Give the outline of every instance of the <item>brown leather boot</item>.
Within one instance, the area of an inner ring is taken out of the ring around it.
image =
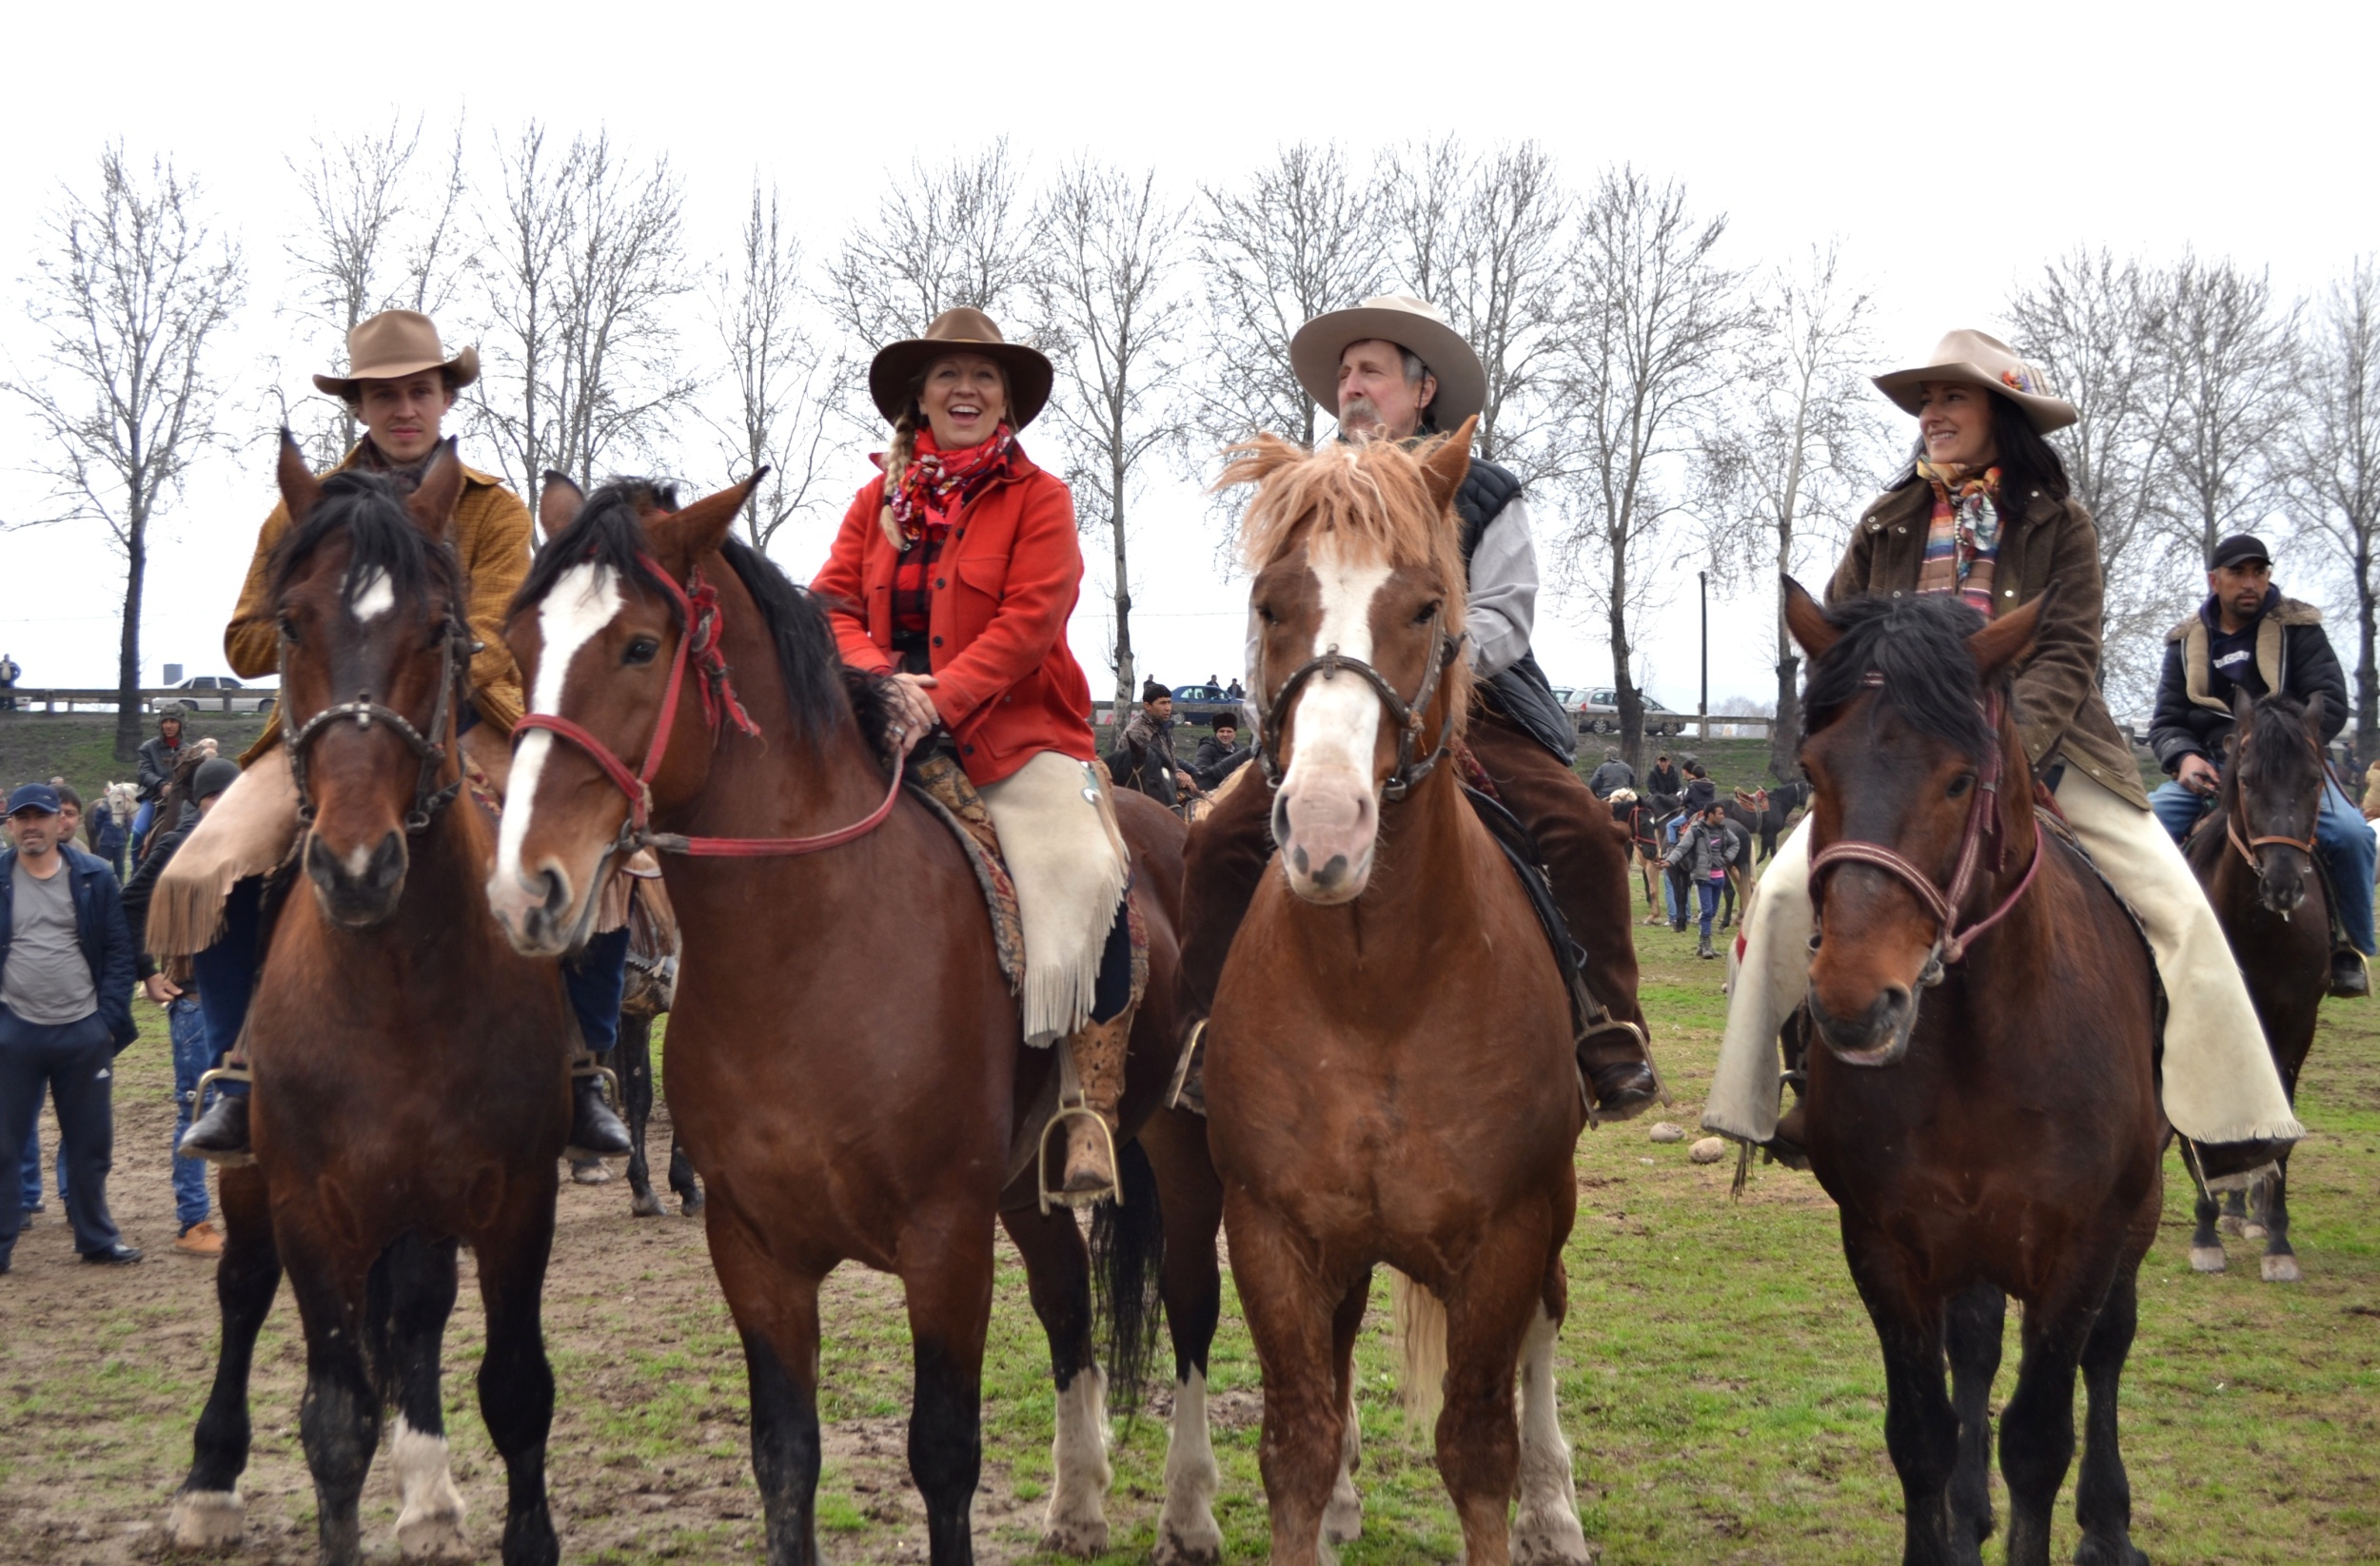
[[[1065,1118],[1063,1171],[1051,1199],[1072,1205],[1089,1205],[1119,1194],[1112,1154],[1113,1140],[1119,1128],[1117,1110],[1124,1086],[1127,1049],[1135,1008],[1129,1008],[1108,1022],[1088,1022],[1060,1045],[1070,1052],[1079,1090],[1078,1104],[1097,1119],[1078,1113]]]

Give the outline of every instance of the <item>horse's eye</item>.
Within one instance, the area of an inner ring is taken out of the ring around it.
[[[1418,611],[1410,623],[1417,628],[1428,625],[1441,613],[1442,605],[1441,600],[1431,600]]]
[[[1964,797],[1977,781],[1972,773],[1965,773],[1954,779],[1947,792],[1949,798],[1955,800]]]
[[[1278,618],[1268,604],[1258,603],[1253,606],[1254,612],[1263,625],[1271,626],[1278,624]]]
[[[285,614],[278,618],[278,628],[280,636],[286,641],[295,645],[299,639],[298,630],[293,620]]]
[[[656,639],[648,636],[638,636],[629,643],[622,655],[623,664],[638,665],[651,663],[658,656],[659,644]]]

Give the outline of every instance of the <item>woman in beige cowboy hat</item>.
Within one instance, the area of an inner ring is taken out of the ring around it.
[[[1023,1034],[1036,1047],[1062,1040],[1081,1082],[1081,1102],[1113,1131],[1132,1012],[1123,901],[1128,871],[1090,725],[1090,688],[1065,639],[1084,571],[1068,486],[1027,456],[1015,438],[1046,403],[1053,379],[1050,361],[1029,346],[1007,343],[986,314],[964,306],[940,314],[920,337],[890,344],[875,357],[869,381],[874,401],[893,428],[880,471],[858,491],[812,590],[828,602],[845,663],[892,681],[910,748],[937,732],[992,814],[1014,882],[1024,933]],[[1082,1117],[1070,1117],[1060,1196],[1083,1204],[1114,1191],[1108,1140]]]
[[[298,831],[297,803],[277,712],[262,736],[239,758],[245,773],[169,866],[151,905],[148,949],[192,956],[211,1049],[219,1065],[238,1036],[262,952],[257,950],[259,877],[284,860]],[[447,356],[431,318],[415,311],[390,309],[359,323],[349,334],[347,373],[314,375],[316,388],[343,401],[366,432],[334,469],[376,472],[409,493],[440,451],[444,418],[480,371],[474,347]],[[523,710],[520,675],[502,633],[505,612],[529,565],[533,526],[528,509],[497,477],[466,466],[449,538],[468,580],[467,618],[478,647],[468,670],[471,698],[460,739],[465,754],[500,790],[508,771],[510,731]],[[261,529],[224,645],[232,670],[250,678],[278,672],[281,646],[270,597],[270,556],[291,522],[285,505],[277,503]],[[616,1034],[627,944],[625,926],[592,937],[583,954],[564,969],[587,1047],[601,1050]],[[235,1163],[247,1153],[246,1084],[234,1082],[182,1139],[183,1155]],[[626,1156],[626,1129],[603,1102],[589,1061],[574,1079],[573,1156]]]
[[[2044,436],[2075,421],[2075,408],[2048,392],[2036,371],[2001,342],[1977,330],[1949,333],[1926,364],[1876,377],[1877,387],[1918,421],[1918,451],[1908,470],[1861,517],[1825,595],[1830,603],[1861,595],[1956,594],[1989,618],[2058,588],[2040,623],[2035,654],[2013,682],[2016,715],[2036,777],[2055,779],[2056,802],[2102,872],[2141,916],[2172,1008],[2165,1027],[2162,1085],[2166,1110],[2175,1128],[2208,1147],[2210,1167],[2249,1167],[2301,1134],[2223,933],[2188,865],[2152,814],[2129,744],[2112,719],[2099,688],[2103,583],[2096,531]],[[1812,924],[1806,818],[1768,864],[1742,927],[1745,942],[1704,1126],[1749,1142],[1799,1144],[1799,1110],[1779,1122],[1778,1031],[1803,997]]]

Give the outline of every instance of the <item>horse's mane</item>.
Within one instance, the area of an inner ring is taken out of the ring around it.
[[[400,597],[419,597],[433,589],[452,599],[459,595],[462,574],[450,543],[425,535],[406,508],[404,492],[391,480],[375,472],[339,471],[322,482],[320,498],[302,523],[285,534],[269,556],[270,592],[277,599],[293,577],[332,534],[344,533],[350,540],[349,567],[343,592],[350,608],[360,588],[377,570]]]
[[[875,680],[845,671],[826,613],[807,591],[792,582],[776,564],[733,536],[722,541],[719,551],[757,606],[776,651],[795,733],[816,743],[829,735],[847,718],[858,721],[863,734],[881,751],[891,710]],[[646,511],[675,512],[679,508],[675,485],[647,479],[624,478],[608,481],[592,492],[573,523],[541,548],[508,613],[515,613],[546,596],[568,569],[590,560],[608,566],[643,591],[667,600],[669,591],[646,562],[651,547],[641,519]]]
[[[2232,770],[2243,788],[2252,784],[2285,783],[2301,777],[2318,778],[2322,775],[2314,753],[2306,736],[2306,702],[2285,692],[2255,698],[2252,722],[2242,740]]]
[[[1870,689],[1917,731],[1957,747],[1971,756],[1980,756],[1990,742],[1978,705],[1979,690],[1976,664],[1966,639],[1986,625],[1982,615],[1951,595],[1898,597],[1865,596],[1825,609],[1826,619],[1844,634],[1811,668],[1805,701],[1808,733],[1824,728],[1840,709]]]

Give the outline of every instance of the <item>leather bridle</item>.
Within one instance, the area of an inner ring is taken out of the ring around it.
[[[2253,828],[2246,823],[2247,796],[2244,785],[2238,774],[2238,761],[2235,754],[2232,771],[2232,799],[2224,809],[2226,835],[2231,845],[2253,872],[2261,876],[2265,871],[2255,849],[2269,845],[2288,846],[2312,856],[2317,840],[2311,834],[2303,839],[2278,834],[2252,835]],[[2328,768],[2317,752],[2314,757],[2318,774],[2328,788]],[[2252,834],[2243,839],[2242,827]]]
[[[895,754],[887,795],[867,817],[827,833],[784,838],[736,838],[657,832],[651,829],[651,785],[664,760],[677,717],[688,663],[698,669],[704,718],[715,744],[725,721],[756,738],[761,732],[738,699],[719,644],[724,622],[716,589],[694,568],[683,588],[651,556],[639,556],[639,562],[661,586],[677,609],[681,628],[659,716],[640,765],[632,769],[594,733],[559,714],[525,713],[514,728],[514,745],[529,731],[545,731],[579,747],[628,801],[630,810],[608,853],[622,858],[640,848],[701,857],[749,857],[800,855],[833,848],[868,834],[889,818],[898,798],[905,769],[905,754]]]
[[[1960,961],[1973,941],[2007,916],[2027,893],[2037,875],[2045,852],[2037,813],[2026,812],[2033,828],[2034,854],[2020,879],[1988,916],[1961,927],[1958,912],[1976,883],[1989,841],[1992,874],[1998,875],[2006,867],[2009,847],[2000,829],[1999,796],[2005,770],[2000,735],[2003,697],[1996,690],[1979,704],[1989,739],[1977,773],[1950,887],[1945,892],[1925,871],[1883,844],[1849,838],[1826,845],[1811,856],[1811,891],[1814,907],[1821,890],[1819,876],[1827,868],[1856,862],[1885,871],[1910,888],[1937,922],[1937,936],[1919,980],[1928,986],[1940,983],[1945,966]],[[1870,672],[1862,683],[1880,690],[1882,675]]]
[[[413,803],[404,819],[406,833],[417,836],[426,830],[434,816],[456,797],[462,787],[462,776],[443,788],[436,787],[438,773],[447,756],[446,738],[460,679],[478,648],[468,630],[449,610],[440,632],[441,670],[427,737],[401,714],[372,699],[369,690],[360,692],[354,700],[330,706],[314,714],[288,735],[288,755],[301,826],[311,827],[319,810],[310,791],[307,759],[310,744],[329,726],[351,717],[360,729],[384,723],[412,749],[419,762]],[[285,639],[282,656],[282,688],[288,690]]]
[[[1257,758],[1269,787],[1278,790],[1283,772],[1277,748],[1294,700],[1313,677],[1334,678],[1342,670],[1355,675],[1370,685],[1398,732],[1397,765],[1380,788],[1380,797],[1388,803],[1404,799],[1449,753],[1454,712],[1451,702],[1444,714],[1435,749],[1426,758],[1417,755],[1425,714],[1445,672],[1461,651],[1465,635],[1446,633],[1442,612],[1433,612],[1431,654],[1420,688],[1408,702],[1371,663],[1342,654],[1336,645],[1291,672],[1262,714]]]

